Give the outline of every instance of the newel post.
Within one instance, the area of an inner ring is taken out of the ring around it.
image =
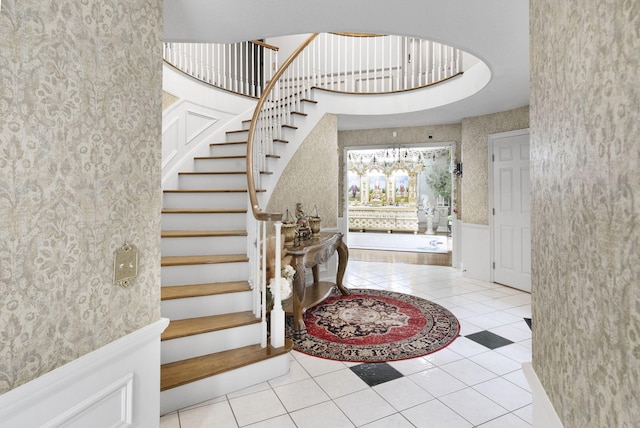
[[[284,346],[285,331],[285,314],[282,307],[281,288],[280,284],[282,251],[281,232],[282,223],[279,221],[275,221],[275,271],[274,286],[271,290],[273,297],[274,304],[271,313],[271,345],[276,348]]]

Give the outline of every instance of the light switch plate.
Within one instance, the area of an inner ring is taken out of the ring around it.
[[[114,284],[125,288],[131,285],[133,281],[137,276],[138,256],[138,251],[133,245],[126,243],[115,252],[114,273]]]

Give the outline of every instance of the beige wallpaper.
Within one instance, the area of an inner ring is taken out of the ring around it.
[[[456,151],[455,158],[460,160],[461,124],[448,124],[442,125],[398,128],[389,129],[385,128],[377,129],[338,131],[338,151],[340,170],[338,177],[339,213],[343,213],[345,205],[345,197],[344,180],[346,164],[344,157],[344,148],[370,147],[383,146],[387,147],[397,145],[406,146],[429,143],[456,143]],[[457,193],[454,199],[459,199]],[[457,208],[462,209],[459,203]],[[396,137],[392,136],[395,131]]]
[[[488,135],[496,133],[529,128],[529,106],[520,108],[488,115],[466,118],[462,122],[462,149],[463,175],[461,189],[462,193],[461,202],[464,207],[459,216],[463,222],[467,223],[485,225],[489,225],[488,208]]]
[[[161,0],[85,0],[3,0],[0,18],[0,395],[76,358],[159,319],[159,251],[161,135]],[[140,250],[139,277],[127,290],[113,285],[114,252],[127,241]]]
[[[599,2],[532,0],[530,8],[531,26],[531,140],[532,160],[533,366],[566,428],[636,427],[640,420],[640,290],[640,171],[640,88],[638,84],[640,41],[640,2],[621,0]]]
[[[307,137],[285,169],[271,197],[266,210],[272,212],[283,212],[288,209],[293,217],[295,213],[296,202],[301,202],[307,214],[311,214],[316,205],[321,218],[321,228],[337,228],[337,207],[338,199],[335,181],[338,173],[337,132],[337,116],[327,114],[318,123]]]
[[[163,91],[162,94],[162,109],[163,111],[179,100],[179,98],[167,92]]]

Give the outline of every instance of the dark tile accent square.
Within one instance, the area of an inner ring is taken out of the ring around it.
[[[390,365],[386,363],[364,363],[350,367],[350,369],[371,387],[396,379],[403,377],[403,374],[396,370]]]
[[[525,323],[526,322],[530,329],[532,328],[532,319],[530,318],[524,318]]]
[[[490,349],[495,349],[507,345],[514,343],[514,342],[488,331],[483,331],[475,333],[465,336],[468,338]]]

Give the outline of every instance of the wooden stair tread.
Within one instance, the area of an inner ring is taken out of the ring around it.
[[[164,190],[163,193],[173,193],[177,194],[184,193],[246,193],[248,189],[174,189],[170,190]]]
[[[163,230],[161,233],[161,237],[165,238],[182,237],[207,237],[214,236],[218,237],[227,236],[247,236],[247,232],[244,230]]]
[[[208,156],[194,157],[195,160],[205,160],[224,159],[242,159],[246,158],[246,155],[225,155],[223,156]]]
[[[241,262],[246,262],[250,259],[245,255],[239,254],[226,254],[224,255],[206,255],[184,256],[167,256],[161,257],[161,266],[183,266],[187,265],[210,264],[230,263]]]
[[[285,339],[285,346],[278,348],[274,348],[269,345],[264,349],[258,344],[244,347],[166,364],[161,366],[161,391],[162,391],[242,367],[288,353],[292,348],[292,343],[290,339]]]
[[[223,141],[225,142],[221,142],[211,143],[208,145],[213,146],[232,145],[246,144],[248,142],[246,141],[241,141],[231,142]]]
[[[246,170],[244,171],[215,171],[189,172],[180,172],[177,174],[182,175],[218,175],[231,174],[229,175],[238,174],[242,174],[246,175]]]
[[[248,130],[232,130],[230,131],[226,131],[226,134],[240,133],[244,132],[248,132]]]
[[[256,318],[252,311],[241,312],[177,320],[172,320],[161,336],[161,341],[185,337],[242,326],[253,324],[262,322],[259,318]]]
[[[247,209],[226,209],[204,208],[165,208],[160,212],[170,214],[190,214],[188,213],[197,214],[207,214],[211,213],[218,214],[216,213],[224,214],[247,213]]]
[[[288,144],[290,142],[287,140],[276,138],[275,139],[274,137],[273,142],[286,143]]]
[[[247,281],[232,281],[230,282],[194,284],[187,285],[165,286],[161,287],[161,300],[171,300],[185,298],[208,296],[231,293],[250,291],[252,289]]]

